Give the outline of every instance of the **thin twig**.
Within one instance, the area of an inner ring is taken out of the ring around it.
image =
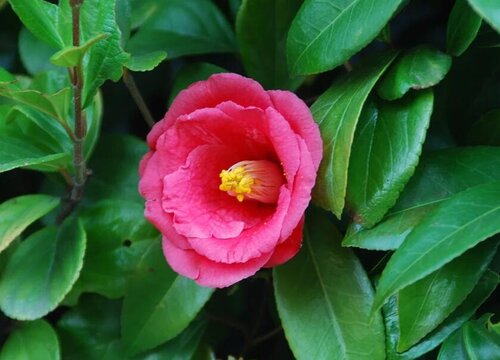
[[[155,123],[154,119],[145,102],[144,99],[139,91],[134,79],[127,68],[123,68],[123,80],[137,106],[139,109],[145,121],[151,129]]]
[[[283,330],[282,326],[280,326],[267,333],[254,339],[250,346],[250,348],[254,347],[268,340],[278,334]]]

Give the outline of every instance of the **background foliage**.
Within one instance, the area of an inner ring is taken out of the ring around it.
[[[498,234],[500,224],[500,4],[492,0],[386,0],[85,0],[80,9],[80,41],[73,42],[72,0],[4,0],[0,2],[0,340],[0,359],[207,359],[235,357],[266,359],[498,359],[500,355]],[[152,119],[160,119],[177,93],[193,82],[223,71],[242,73],[259,81],[266,89],[291,89],[306,101],[320,127],[324,143],[324,155],[314,193],[314,204],[308,210],[302,250],[291,262],[222,290],[205,289],[173,272],[164,261],[157,231],[143,219],[143,202],[137,191],[137,164],[147,148],[144,139]],[[83,197],[71,198],[70,189],[85,171],[74,158],[74,147],[80,138],[89,170]],[[78,76],[82,77],[81,102],[85,118],[79,120],[77,102]]]

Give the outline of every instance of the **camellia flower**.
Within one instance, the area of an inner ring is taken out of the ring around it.
[[[227,73],[210,76],[208,80],[195,83],[178,95],[163,120],[155,125],[147,139],[150,150],[141,161],[139,191],[146,200],[145,217],[163,233],[163,252],[171,267],[180,274],[193,279],[200,285],[212,287],[225,287],[254,274],[262,267],[272,267],[287,261],[297,253],[301,245],[305,210],[308,205],[322,154],[322,144],[319,132],[307,106],[290,91],[265,91],[257,82],[239,75]]]

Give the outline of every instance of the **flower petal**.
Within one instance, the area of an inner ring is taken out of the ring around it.
[[[289,238],[288,238],[283,242],[277,245],[271,257],[268,261],[264,266],[268,268],[276,266],[285,263],[296,255],[300,249],[302,244],[303,234],[304,220],[304,216],[302,218],[297,226],[293,231]]]

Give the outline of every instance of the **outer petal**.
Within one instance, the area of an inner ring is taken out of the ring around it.
[[[163,241],[163,250],[166,258],[172,269],[182,275],[195,280],[199,285],[209,287],[227,287],[243,279],[253,275],[267,262],[272,253],[263,254],[260,258],[256,258],[244,263],[227,264],[214,262],[198,254],[192,250],[184,250],[177,247],[166,238],[164,236]]]
[[[271,257],[268,261],[263,267],[273,267],[281,264],[286,262],[295,256],[301,248],[303,236],[304,216],[302,218],[297,226],[293,231],[290,237],[276,247]]]
[[[251,79],[236,74],[226,73],[212,75],[207,81],[201,81],[193,84],[185,90],[181,91],[172,104],[164,119],[156,124],[148,135],[147,140],[150,148],[155,149],[156,143],[161,134],[165,132],[179,116],[189,114],[198,109],[214,107],[219,104],[226,101],[231,101],[244,107],[252,106],[264,109],[272,105],[271,101],[268,94],[259,83]]]
[[[150,200],[161,199],[163,190],[163,184],[162,179],[163,177],[160,172],[158,154],[149,152],[144,157],[141,161],[139,169],[140,171],[139,192],[146,200]]]
[[[322,149],[323,147],[319,129],[313,118],[309,109],[305,103],[292,92],[286,91],[275,90],[273,91],[268,91],[275,108],[290,124],[294,132],[304,139],[311,154],[315,169],[317,172],[322,156]]]

